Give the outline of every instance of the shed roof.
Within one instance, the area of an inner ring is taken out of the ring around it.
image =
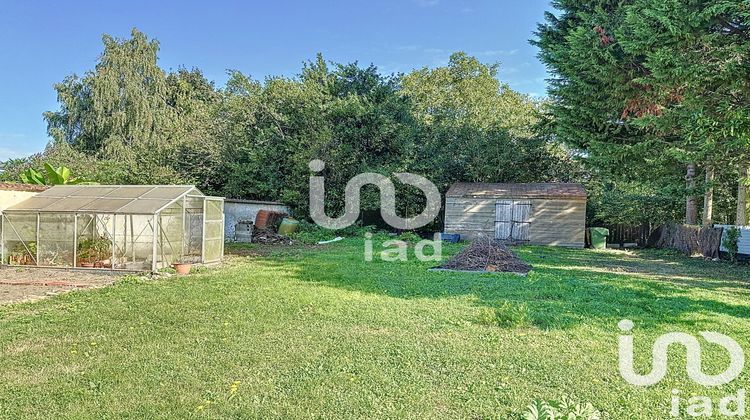
[[[585,190],[581,184],[571,183],[454,183],[446,193],[446,197],[477,197],[500,198],[561,198],[584,199],[587,197]]]
[[[44,191],[49,188],[49,186],[43,185],[32,184],[16,183],[12,183],[0,182],[0,190],[8,191],[31,192],[40,192]]]
[[[7,213],[18,212],[80,212],[122,214],[155,214],[165,207],[188,194],[203,195],[198,189],[191,185],[127,185],[123,186],[113,185],[57,185],[3,210]]]

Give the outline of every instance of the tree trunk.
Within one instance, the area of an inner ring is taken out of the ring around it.
[[[686,208],[685,223],[689,225],[693,225],[697,224],[697,207],[696,198],[694,194],[695,186],[695,163],[688,163],[686,170],[686,189],[687,193],[686,202]]]
[[[740,169],[737,190],[737,203],[735,225],[740,226],[745,226],[747,223],[746,209],[747,203],[747,187],[745,183],[750,175],[750,168],[746,165],[742,165]]]
[[[707,166],[705,174],[705,190],[704,197],[703,214],[702,223],[703,227],[712,227],[713,223],[713,200],[714,190],[713,183],[715,175],[713,167]]]

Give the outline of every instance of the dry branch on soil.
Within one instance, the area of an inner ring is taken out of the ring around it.
[[[266,244],[292,245],[294,242],[291,238],[265,229],[255,229],[253,232],[252,243]]]
[[[489,238],[480,238],[475,240],[456,255],[444,265],[440,268],[453,270],[503,272],[527,273],[533,268],[524,262],[515,255],[503,242]]]

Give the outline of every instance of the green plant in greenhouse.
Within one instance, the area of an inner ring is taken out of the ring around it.
[[[111,257],[111,243],[109,239],[102,237],[97,238],[90,238],[82,240],[78,245],[77,254],[80,260],[89,263],[94,263],[99,262]]]
[[[9,264],[14,265],[33,265],[35,261],[35,257],[37,252],[37,243],[32,241],[27,243],[21,242],[16,243],[11,249],[9,257]]]

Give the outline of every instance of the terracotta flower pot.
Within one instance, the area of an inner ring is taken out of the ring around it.
[[[191,263],[174,263],[173,266],[177,274],[181,275],[185,275],[189,274],[191,269],[192,265]]]

